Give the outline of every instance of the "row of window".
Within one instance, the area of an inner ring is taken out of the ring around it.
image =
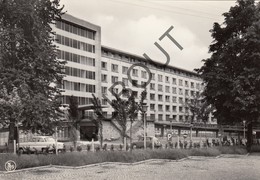
[[[92,98],[84,97],[76,97],[79,105],[83,105],[92,104]],[[60,99],[61,104],[70,104],[70,96],[64,95],[65,96],[61,96]]]
[[[57,55],[58,59],[61,59],[77,63],[91,66],[95,66],[95,59],[93,58],[88,57],[79,55],[77,54],[72,53],[64,51],[57,50]]]
[[[65,70],[65,74],[71,76],[79,77],[88,79],[92,79],[95,80],[95,72],[85,70],[69,67],[67,67],[66,65]]]
[[[86,84],[82,83],[72,82],[64,80],[63,80],[61,84],[58,85],[58,89],[59,88],[67,90],[80,91],[84,92],[95,93],[96,91],[95,85]]]
[[[93,53],[95,53],[95,45],[93,45],[83,42],[72,39],[64,36],[58,35],[56,35],[56,39],[57,43],[71,47],[85,51]]]
[[[179,118],[179,121],[185,121],[183,120],[187,121],[191,118],[193,118],[189,115],[166,115],[164,120],[163,117],[165,115],[161,114],[158,114],[158,120],[161,121],[177,121],[177,118]],[[156,115],[154,114],[150,114],[150,115],[149,119],[152,120],[157,120],[156,117]],[[108,117],[108,112],[104,111],[103,114],[104,117]],[[137,114],[136,115],[137,117]]]
[[[168,72],[172,74],[182,75],[188,77],[188,78],[192,77],[199,78],[199,76],[193,73],[186,72],[175,68],[163,66],[158,64],[153,64],[145,62],[145,60],[144,59],[136,58],[131,57],[116,53],[112,52],[108,51],[110,50],[104,50],[103,48],[102,52],[102,56],[104,56],[110,58],[110,57],[114,58],[128,62],[133,63],[143,63],[149,68],[153,68],[164,71],[164,72]]]
[[[184,82],[185,87],[188,87],[195,88],[195,84],[194,82],[190,82],[190,84],[186,79]],[[119,66],[116,64],[111,64],[111,71],[114,72],[119,72]],[[147,72],[148,71],[141,70],[141,77],[148,80],[149,76]],[[102,60],[101,64],[101,68],[104,70],[107,70],[107,62],[103,62]],[[122,67],[122,74],[127,74],[128,68],[129,67],[123,66]],[[132,71],[132,75],[136,77],[138,77],[138,69],[133,69]],[[163,75],[158,74],[157,76],[158,82],[163,82]],[[165,81],[166,83],[170,83],[170,78],[169,76],[165,76]],[[176,78],[172,78],[172,84],[176,85],[177,84],[177,80]],[[183,80],[181,79],[179,79],[178,85],[181,86],[183,86]],[[154,80],[155,80],[155,73],[151,73],[151,79]],[[196,83],[196,88],[199,89],[200,89],[200,83]]]
[[[167,118],[163,119],[163,114],[158,114],[158,120],[160,121],[164,121],[164,120],[168,121],[172,120],[173,121],[177,121],[178,116],[179,117],[179,121],[188,121],[191,117],[192,116],[186,115],[174,115],[171,117],[170,115],[166,115],[166,117]],[[156,120],[156,115],[154,114],[150,114],[150,119],[152,120]]]
[[[69,23],[62,21],[57,21],[56,23],[56,27],[59,29],[61,29],[74,34],[84,37],[94,40],[95,38],[95,32],[86,28],[79,26]]]
[[[164,106],[160,104],[157,105],[157,108],[155,107],[156,105],[154,104],[150,104],[150,111],[157,111],[155,110],[161,111],[172,112],[170,111],[175,112],[177,112],[177,106],[173,106],[167,105]],[[185,107],[179,106],[179,112],[184,112],[185,110],[185,113],[189,113],[189,108],[187,107],[183,108]],[[166,108],[163,108],[164,107]]]

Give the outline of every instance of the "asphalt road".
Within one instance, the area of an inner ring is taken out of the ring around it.
[[[216,158],[196,157],[186,160],[178,162],[167,162],[159,160],[137,165],[104,165],[79,169],[51,168],[40,169],[7,174],[0,174],[0,180],[71,180],[75,179],[80,180],[131,180],[166,180],[170,179],[179,180],[177,179],[186,180],[260,180],[260,154],[252,154],[254,155],[246,156],[232,155],[224,157]]]

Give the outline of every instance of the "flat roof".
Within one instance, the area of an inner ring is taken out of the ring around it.
[[[177,70],[188,73],[194,75],[198,77],[199,77],[201,76],[197,73],[193,71],[191,71],[181,68],[169,65],[166,65],[162,63],[155,60],[150,61],[145,58],[142,56],[131,53],[124,51],[120,50],[110,47],[102,45],[101,48],[102,49],[110,51],[117,53],[123,54],[131,57],[139,59],[145,62],[146,62],[163,67],[165,66],[165,67]]]

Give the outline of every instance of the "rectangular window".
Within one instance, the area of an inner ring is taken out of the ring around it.
[[[154,83],[150,83],[150,90],[155,90],[155,84]]]
[[[163,120],[163,114],[158,114],[158,120],[161,121]]]
[[[191,82],[191,88],[194,88],[194,82]]]
[[[155,104],[150,104],[150,109],[151,111],[155,110]]]
[[[137,69],[133,69],[132,71],[132,75],[138,77],[138,70]]]
[[[155,80],[155,74],[153,73],[151,73],[151,79],[154,80]]]
[[[176,85],[176,78],[172,78],[172,84]]]
[[[158,105],[158,111],[163,111],[163,105]]]
[[[172,106],[172,111],[175,112],[177,111],[176,106]]]
[[[189,90],[185,90],[185,95],[188,96],[189,96]]]
[[[103,74],[101,76],[101,81],[103,82],[107,82],[107,75]]]
[[[107,87],[102,87],[102,94],[107,94]]]
[[[170,86],[165,86],[165,92],[170,93]]]
[[[178,90],[174,87],[172,89],[172,93],[174,94],[178,93],[176,91]]]
[[[128,86],[128,79],[127,78],[123,78],[122,80],[125,86]]]
[[[177,102],[177,99],[174,95],[172,98],[172,102],[175,103]]]
[[[165,109],[168,113],[170,110],[170,106],[168,105],[167,106],[166,104]]]
[[[179,79],[179,86],[183,86],[183,80]]]
[[[183,98],[179,97],[179,103],[183,103]]]
[[[183,95],[183,89],[179,88],[179,95]]]
[[[163,91],[163,86],[162,85],[158,85],[158,91],[162,91],[161,92]]]
[[[158,82],[162,82],[163,80],[163,76],[162,75],[158,75]]]
[[[147,76],[147,72],[145,71],[141,71],[141,75],[143,79],[144,77],[146,80]]]
[[[112,83],[118,82],[118,77],[112,76],[112,77],[111,80],[112,78]]]
[[[170,102],[170,96],[165,96],[165,100],[166,102]]]
[[[155,98],[155,94],[150,94],[150,100],[153,100],[154,102]]]
[[[123,66],[122,68],[122,72],[123,74],[127,74],[128,68],[128,67]]]
[[[111,71],[114,72],[118,72],[118,65],[112,64],[111,67]]]
[[[188,82],[189,81],[185,81],[185,87],[189,87]]]
[[[162,95],[158,95],[158,101],[163,101],[163,96]]]
[[[165,82],[168,83],[169,83],[169,77],[167,76],[165,76]]]
[[[86,84],[86,92],[95,93],[95,85],[92,85]]]
[[[103,62],[102,60],[101,65],[101,67],[102,69],[107,70],[107,62]]]

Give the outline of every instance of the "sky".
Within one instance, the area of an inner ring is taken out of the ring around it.
[[[236,1],[199,1],[153,0],[61,0],[59,4],[64,5],[64,10],[69,14],[97,25],[101,26],[101,44],[113,48],[141,56],[145,53],[152,59],[164,63],[166,62],[166,56],[153,44],[156,42],[170,55],[170,65],[191,71],[202,66],[203,64],[202,60],[211,57],[208,52],[208,48],[212,41],[210,30],[213,26],[214,21],[220,24],[224,23],[224,18],[222,14],[229,11],[230,7],[236,5]],[[170,39],[166,37],[160,40],[158,39],[173,25],[173,29],[168,33],[184,48],[181,51]]]

